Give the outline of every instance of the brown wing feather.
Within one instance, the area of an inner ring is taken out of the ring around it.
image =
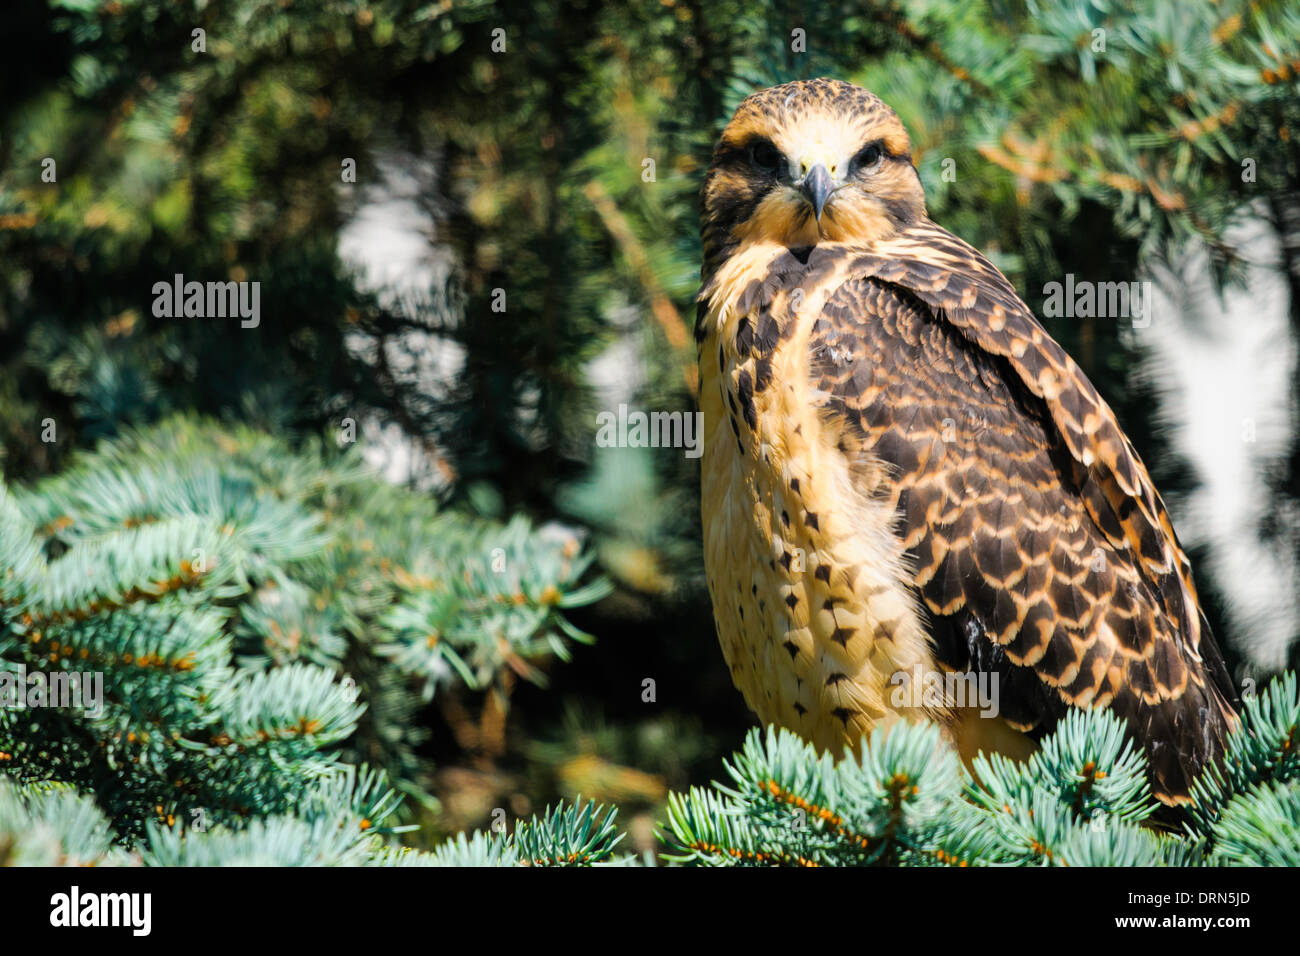
[[[1079,368],[1045,332],[1000,273],[969,246],[930,223],[878,254],[832,250],[805,252],[808,284],[849,276],[828,301],[811,334],[813,374],[831,398],[831,409],[870,453],[895,465],[901,535],[914,563],[916,586],[932,615],[936,650],[948,665],[1000,673],[1003,716],[1027,729],[1048,730],[1067,704],[1112,707],[1129,721],[1152,763],[1154,791],[1169,803],[1185,800],[1190,780],[1222,752],[1222,738],[1232,720],[1230,681],[1198,605],[1188,563],[1146,470],[1109,409]]]

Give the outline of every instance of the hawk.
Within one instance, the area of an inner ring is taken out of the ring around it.
[[[1148,472],[1105,401],[989,260],[929,219],[906,131],[895,112],[872,93],[841,81],[788,82],[744,99],[716,145],[702,194],[703,279],[696,326],[703,419],[702,517],[708,583],[723,652],[734,681],[760,719],[792,729],[822,749],[842,749],[878,725],[920,715],[937,721],[966,759],[983,749],[1024,757],[1070,706],[1109,708],[1123,718],[1150,762],[1152,791],[1165,804],[1188,803],[1190,782],[1223,752],[1224,736],[1235,721],[1231,681],[1197,599],[1191,569]],[[995,689],[994,707],[960,698],[957,676]],[[942,694],[906,692],[919,675]]]

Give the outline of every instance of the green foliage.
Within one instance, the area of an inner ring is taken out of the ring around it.
[[[1195,791],[1196,805],[1193,822],[1199,832],[1207,834],[1213,831],[1235,794],[1256,792],[1273,785],[1288,785],[1300,778],[1300,702],[1295,673],[1289,672],[1265,688],[1263,694],[1246,696],[1243,702],[1245,732],[1239,731],[1230,737],[1226,756],[1222,766],[1213,768],[1197,782]]]
[[[0,866],[110,865],[130,861],[130,856],[113,845],[113,835],[108,822],[90,795],[79,794],[64,786],[21,788],[5,778],[0,778]]]
[[[615,829],[616,810],[579,801],[575,804],[548,808],[540,818],[535,816],[518,824],[512,833],[478,831],[471,836],[461,833],[433,851],[426,853],[390,848],[381,860],[385,865],[479,867],[514,866],[555,867],[625,865],[632,861],[626,856],[617,856],[614,851],[623,837]]]
[[[1213,824],[1174,832],[1157,820],[1158,805],[1150,798],[1144,757],[1127,738],[1123,721],[1107,711],[1071,711],[1028,762],[1018,763],[996,755],[978,757],[968,773],[932,725],[897,724],[891,731],[876,730],[858,752],[835,762],[788,731],[752,731],[742,752],[727,766],[733,783],[673,796],[663,834],[673,860],[700,865],[1064,865],[1068,866],[1271,865],[1295,860],[1300,848],[1296,823],[1300,816],[1300,779],[1294,759],[1278,760],[1278,741],[1300,733],[1300,699],[1293,674],[1285,677],[1254,701],[1231,736],[1227,766],[1256,768],[1213,775],[1216,812]]]
[[[391,854],[377,834],[391,831],[378,826],[394,812],[398,801],[380,773],[343,765],[314,781],[306,781],[299,789],[300,800],[292,812],[258,818],[239,826],[212,825],[204,812],[195,812],[188,822],[150,820],[132,850],[123,849],[115,839],[112,825],[91,795],[78,795],[66,785],[17,785],[0,777],[0,865],[74,866],[93,865],[203,866],[286,866],[365,865],[383,862]]]
[[[1234,787],[1258,775],[1226,774],[1219,780],[1217,819],[1206,830],[1170,828],[1149,792],[1145,758],[1127,737],[1123,721],[1108,711],[1072,710],[1026,763],[981,755],[968,772],[935,725],[902,723],[872,732],[857,752],[835,761],[787,730],[753,730],[726,766],[731,782],[671,795],[659,833],[668,863],[710,866],[1121,866],[1294,865],[1300,858],[1300,778],[1294,763],[1274,760],[1278,721],[1291,714],[1290,735],[1300,734],[1300,697],[1293,674],[1272,685],[1231,734],[1231,753],[1257,767],[1269,766],[1268,783]],[[513,834],[462,833],[431,854],[392,853],[389,863],[486,866],[633,863],[631,858],[614,859],[613,813],[579,802],[521,824]]]
[[[1270,784],[1252,789],[1242,796],[1235,799],[1225,808],[1215,829],[1216,841],[1214,860],[1222,865],[1294,867],[1300,865],[1300,802],[1297,798],[1295,785]]]
[[[1300,858],[1300,775],[1293,760],[1276,760],[1277,734],[1300,735],[1300,700],[1294,675],[1288,674],[1251,705],[1231,737],[1229,765],[1242,758],[1256,771],[1216,775],[1218,813],[1213,824],[1200,831],[1189,825],[1173,830],[1150,795],[1144,757],[1127,737],[1123,721],[1108,711],[1072,710],[1029,760],[1020,764],[999,756],[977,758],[968,772],[935,725],[903,723],[873,732],[856,752],[836,761],[787,730],[753,730],[726,766],[731,783],[671,794],[660,832],[667,862],[706,866],[1043,866],[1168,866],[1295,865]],[[610,859],[614,844],[611,814],[580,805],[553,809],[507,836],[480,832],[456,837],[437,851],[409,862],[475,866],[634,861]]]
[[[567,654],[568,641],[588,639],[563,618],[563,610],[601,597],[605,585],[580,583],[589,562],[571,531],[532,531],[521,519],[504,526],[436,510],[427,499],[370,477],[355,452],[331,453],[321,444],[296,452],[258,432],[176,418],[102,446],[59,475],[27,489],[0,488],[0,686],[12,694],[77,674],[87,695],[102,678],[102,706],[76,696],[58,706],[0,707],[0,769],[27,787],[56,782],[93,795],[117,839],[127,844],[145,837],[159,859],[221,858],[266,852],[279,860],[296,835],[336,826],[342,808],[372,829],[394,811],[388,784],[425,800],[428,766],[416,749],[422,738],[410,714],[449,682],[490,689],[505,670],[542,680],[541,663]],[[354,793],[326,783],[366,762],[384,773],[364,773]],[[212,827],[205,849],[193,849],[171,825]],[[350,861],[351,845],[320,843],[318,860]],[[239,835],[256,820],[265,821],[264,839]]]

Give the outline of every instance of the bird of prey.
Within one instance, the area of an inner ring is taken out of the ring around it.
[[[1220,755],[1235,717],[1231,681],[1198,602],[1190,567],[1148,472],[1105,401],[994,266],[969,245],[931,221],[905,129],[895,112],[874,94],[844,82],[820,79],[787,83],[744,99],[716,145],[702,194],[703,279],[696,327],[703,420],[702,513],[707,577],[722,648],[734,681],[761,720],[791,728],[822,749],[843,749],[876,726],[921,716],[938,721],[965,758],[983,750],[1024,757],[1070,706],[1109,708],[1123,718],[1150,762],[1152,791],[1165,804],[1187,803],[1193,779]],[[956,692],[979,680],[994,691],[992,707]],[[911,691],[918,678],[936,693]]]

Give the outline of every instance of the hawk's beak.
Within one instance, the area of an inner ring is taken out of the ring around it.
[[[819,221],[826,202],[833,188],[832,178],[823,164],[818,163],[809,171],[802,183],[802,190],[812,205],[816,219]]]

